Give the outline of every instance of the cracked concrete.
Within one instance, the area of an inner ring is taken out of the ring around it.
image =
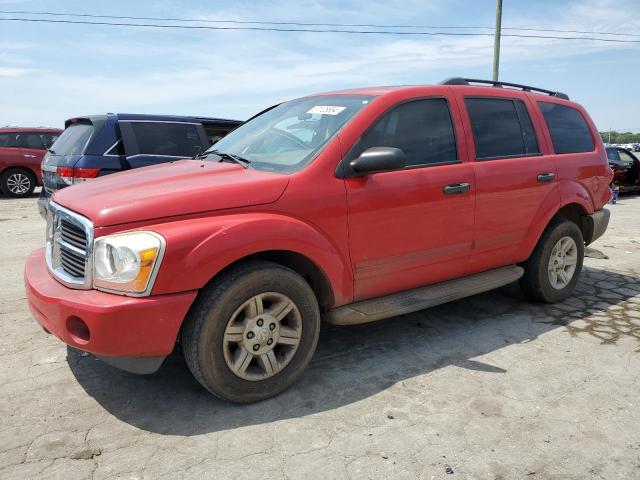
[[[638,405],[640,362],[640,197],[624,196],[613,208],[611,229],[592,246],[610,258],[588,258],[575,296],[556,306],[525,303],[516,285],[414,314],[362,326],[346,327],[324,326],[316,356],[300,382],[279,397],[252,406],[229,405],[210,396],[194,381],[179,354],[172,356],[155,376],[142,377],[126,374],[69,348],[44,333],[30,317],[22,286],[22,269],[27,253],[43,244],[44,223],[37,214],[35,197],[23,200],[0,199],[3,281],[0,296],[0,421],[0,478],[105,479],[213,478],[338,479],[386,478],[429,479],[495,479],[640,478],[640,416]]]

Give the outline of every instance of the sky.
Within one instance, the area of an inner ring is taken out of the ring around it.
[[[63,127],[65,119],[80,115],[113,112],[179,114],[244,119],[275,103],[316,92],[371,85],[433,84],[449,77],[492,78],[493,37],[444,37],[160,29],[82,25],[0,22],[0,125]],[[197,2],[172,0],[88,2],[84,1],[0,0],[0,10],[6,10],[222,20],[492,27],[495,20],[495,0],[306,0]],[[640,131],[640,43],[625,44],[502,37],[500,79],[564,92],[587,108],[599,129]],[[503,0],[503,26],[628,33],[640,40],[640,0]],[[0,13],[0,18],[24,16]]]

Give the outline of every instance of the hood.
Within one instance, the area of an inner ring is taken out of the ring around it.
[[[276,201],[283,193],[288,183],[288,176],[244,168],[240,165],[198,160],[182,160],[176,162],[131,170],[107,176],[61,190],[52,195],[53,201],[90,219],[96,228],[106,226],[202,212],[266,204]]]

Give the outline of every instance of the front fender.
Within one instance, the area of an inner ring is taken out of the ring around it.
[[[167,243],[164,257],[152,293],[156,295],[201,289],[217,274],[227,266],[247,256],[262,252],[278,250],[295,252],[308,258],[323,272],[333,288],[335,305],[352,301],[353,285],[349,261],[339,251],[329,238],[310,225],[298,219],[279,214],[259,213],[248,213],[178,221],[148,227],[165,237]]]

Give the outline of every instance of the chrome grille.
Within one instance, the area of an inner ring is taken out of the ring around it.
[[[86,233],[84,229],[69,221],[63,218],[60,223],[60,227],[61,239],[67,243],[75,247],[86,251],[87,244]]]
[[[50,201],[47,218],[47,232],[46,253],[47,265],[52,275],[62,283],[72,288],[87,289],[92,288],[92,280],[91,276],[92,262],[93,227],[88,219]]]
[[[60,250],[60,259],[61,265],[65,272],[76,278],[83,278],[85,274],[85,258],[77,255],[63,247]]]

